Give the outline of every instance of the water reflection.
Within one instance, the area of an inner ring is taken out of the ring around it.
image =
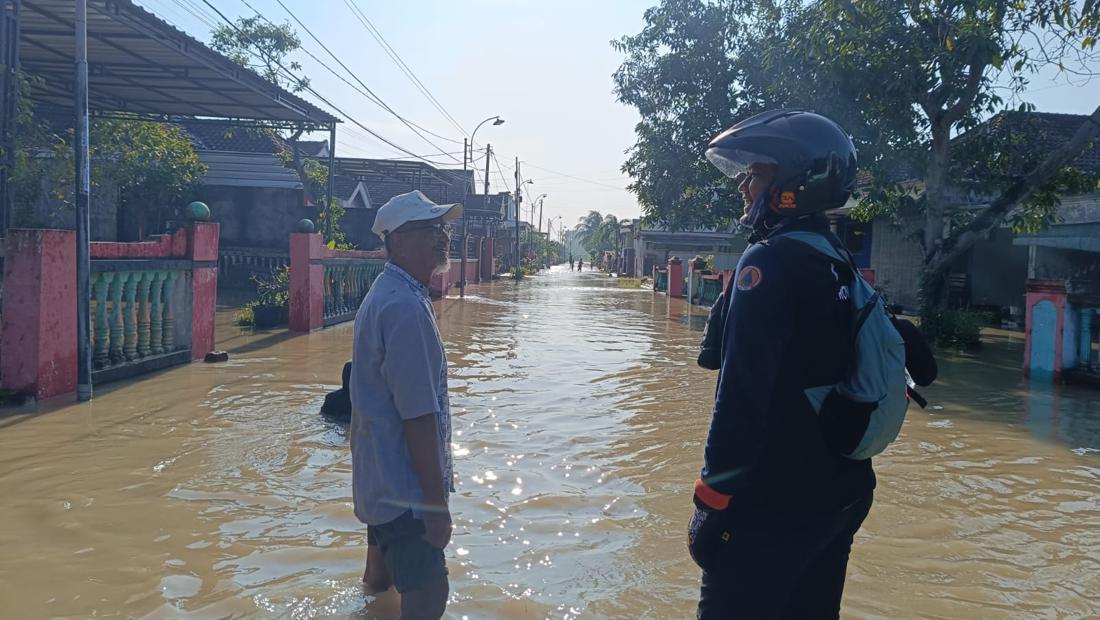
[[[350,324],[302,336],[241,332],[222,313],[219,336],[233,356],[229,364],[180,367],[146,380],[99,390],[92,404],[62,406],[0,429],[0,597],[10,618],[53,616],[383,618],[397,615],[396,596],[365,597],[358,585],[365,553],[363,529],[350,512],[350,462],[345,431],[316,414],[326,392],[337,389],[341,366],[350,357]],[[697,475],[716,375],[693,364],[706,313],[647,291],[619,288],[605,276],[556,271],[519,283],[505,281],[470,289],[470,297],[436,302],[450,359],[456,465],[455,534],[451,550],[452,618],[662,618],[690,616],[699,575],[682,547],[692,482]],[[1019,373],[1020,344],[1004,335],[976,356],[951,356],[942,365],[943,380],[926,393],[934,406],[911,414],[900,441],[876,464],[881,477],[876,504],[854,550],[844,617],[1083,617],[1100,613],[1099,399],[1091,392],[1026,384]]]

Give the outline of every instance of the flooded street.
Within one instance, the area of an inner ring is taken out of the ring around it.
[[[388,618],[397,615],[396,596],[364,597],[359,585],[365,557],[365,530],[352,515],[348,442],[343,429],[317,415],[324,394],[338,387],[341,366],[350,356],[352,323],[293,337],[282,330],[249,335],[231,326],[225,312],[219,340],[232,359],[222,365],[192,364],[140,380],[99,387],[94,402],[46,407],[41,415],[0,417],[0,600],[9,618],[172,617]],[[436,302],[450,362],[457,493],[451,498],[457,531],[447,552],[453,589],[448,618],[692,618],[699,574],[683,547],[693,481],[698,475],[716,374],[694,365],[705,311],[675,305],[647,290],[616,288],[614,279],[557,268],[517,285],[507,281],[469,289],[470,297]],[[853,548],[843,616],[855,618],[1079,618],[1100,616],[1100,392],[1026,385],[1020,374],[1021,336],[992,336],[984,352],[942,361],[940,382],[925,392],[931,407],[911,410],[901,439],[875,462],[879,480],[875,505]]]

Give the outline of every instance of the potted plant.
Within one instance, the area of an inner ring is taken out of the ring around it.
[[[288,321],[289,313],[289,266],[283,266],[272,270],[270,277],[261,277],[253,275],[252,279],[256,284],[258,297],[252,306],[254,327],[264,329],[284,324]]]

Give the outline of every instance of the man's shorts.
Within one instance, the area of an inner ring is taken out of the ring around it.
[[[384,563],[398,592],[402,593],[421,589],[427,584],[448,574],[443,550],[434,547],[423,538],[425,527],[422,520],[414,517],[411,511],[407,511],[389,523],[369,526],[368,536],[372,535],[380,547]]]

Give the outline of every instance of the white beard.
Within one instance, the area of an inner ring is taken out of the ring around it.
[[[433,269],[433,275],[438,275],[444,273],[449,270],[449,259],[446,257],[444,257],[441,262],[436,265]]]

